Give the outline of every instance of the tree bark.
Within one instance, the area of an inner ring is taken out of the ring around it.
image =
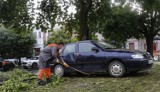
[[[80,2],[80,20],[79,18],[80,24],[80,31],[79,29],[80,33],[79,31],[80,34],[79,39],[82,40],[89,40],[90,38],[89,32],[88,21],[88,13],[91,8],[92,4],[92,0],[79,0]]]
[[[18,57],[18,66],[21,66],[21,57]]]
[[[145,37],[146,39],[147,49],[147,53],[148,51],[153,57],[153,40],[154,36],[147,36]]]

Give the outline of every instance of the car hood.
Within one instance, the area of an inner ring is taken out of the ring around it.
[[[38,60],[31,60],[29,59],[22,62],[36,62],[34,61],[38,62]]]
[[[107,51],[112,52],[118,52],[131,53],[137,53],[146,54],[148,52],[136,50],[123,49],[107,49],[105,51],[109,52]]]
[[[143,55],[144,57],[148,58],[152,58],[152,57],[149,53],[144,51],[135,50],[121,49],[107,49],[104,51],[109,52],[113,52],[126,53],[134,53],[132,54],[137,53],[139,53]]]

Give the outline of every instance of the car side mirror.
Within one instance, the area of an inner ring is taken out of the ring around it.
[[[97,52],[95,53],[99,52],[99,48],[95,47],[94,46],[91,50],[94,52]]]

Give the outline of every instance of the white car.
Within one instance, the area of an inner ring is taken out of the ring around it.
[[[25,68],[34,68],[34,69],[38,68],[38,57],[34,57],[30,58],[24,61],[22,61],[22,66]]]
[[[20,60],[13,58],[15,59],[5,59],[6,61],[13,62],[15,65],[19,63],[17,62]]]

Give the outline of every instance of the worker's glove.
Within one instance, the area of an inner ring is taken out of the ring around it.
[[[56,63],[60,63],[59,59],[56,59]]]

